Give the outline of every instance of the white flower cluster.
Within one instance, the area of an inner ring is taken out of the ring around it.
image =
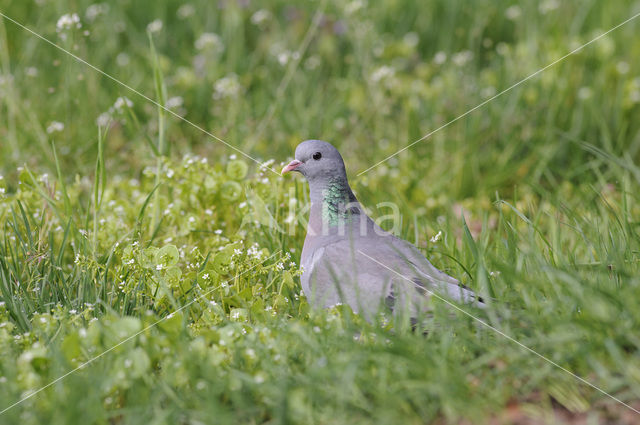
[[[559,4],[558,0],[545,0],[540,3],[538,7],[539,11],[541,14],[545,14],[549,12],[558,8]]]
[[[74,29],[78,29],[82,27],[79,17],[76,13],[62,15],[59,19],[56,24],[56,31],[61,40],[65,40],[69,37],[67,31]]]
[[[93,22],[98,16],[107,14],[109,10],[109,5],[106,3],[96,3],[88,6],[85,12],[85,19],[90,22]]]
[[[163,22],[159,19],[156,19],[148,24],[147,27],[147,31],[151,33],[156,33],[162,30],[163,26]]]
[[[445,53],[446,52],[440,51],[436,53],[433,60],[435,64],[439,65],[443,64],[446,60],[447,58],[447,54]]]
[[[271,19],[272,16],[270,11],[263,9],[261,9],[257,11],[251,16],[251,22],[255,25],[260,26],[264,24]]]
[[[394,68],[387,66],[381,66],[372,72],[370,76],[371,83],[378,83],[382,81],[386,80],[394,76],[395,72]]]
[[[256,259],[257,260],[261,260],[263,255],[262,251],[260,249],[258,244],[254,243],[247,251],[247,255]]]
[[[459,66],[463,66],[472,60],[474,55],[473,54],[470,50],[466,50],[453,54],[452,59],[455,65]]]
[[[177,17],[181,19],[185,19],[194,15],[195,13],[195,9],[193,5],[187,3],[180,6],[177,11]]]
[[[184,102],[184,99],[180,96],[175,96],[166,100],[165,107],[170,108],[168,109],[178,108],[182,106]]]
[[[78,29],[82,27],[79,17],[77,13],[72,13],[70,14],[65,14],[61,16],[58,20],[56,24],[56,30],[60,35],[65,40],[66,36],[63,32],[70,29],[76,28]]]
[[[196,40],[194,45],[197,50],[210,51],[217,53],[221,53],[224,49],[224,45],[220,36],[214,33],[205,32]]]
[[[47,127],[46,131],[49,135],[56,132],[60,132],[64,130],[64,124],[61,122],[56,121],[52,121]]]
[[[96,124],[101,127],[105,127],[109,125],[113,118],[113,115],[117,113],[121,114],[125,112],[125,107],[129,108],[133,107],[133,102],[129,99],[124,96],[117,98],[112,107],[110,107],[108,111],[100,114],[96,120]]]
[[[505,17],[510,20],[516,20],[522,15],[522,11],[520,7],[518,5],[514,5],[509,7],[505,10]]]
[[[118,97],[116,100],[112,109],[110,109],[110,113],[114,108],[117,112],[123,112],[125,104],[129,109],[133,106],[133,102],[129,99],[126,97]]]
[[[217,100],[224,98],[237,97],[242,91],[242,87],[240,83],[236,74],[233,73],[218,80],[214,85],[214,89],[213,98]]]

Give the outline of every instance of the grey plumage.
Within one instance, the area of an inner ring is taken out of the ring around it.
[[[474,292],[460,284],[457,280],[434,267],[415,246],[381,229],[366,213],[352,192],[347,180],[344,163],[340,154],[330,143],[317,140],[303,141],[296,149],[295,158],[282,172],[298,171],[306,177],[309,183],[311,204],[309,222],[301,258],[303,273],[301,280],[304,292],[311,304],[317,307],[328,307],[340,303],[349,304],[352,309],[369,319],[382,308],[407,312],[413,317],[428,310],[431,293],[436,293],[448,299],[484,306]]]

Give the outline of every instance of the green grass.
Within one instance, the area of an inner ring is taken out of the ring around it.
[[[301,294],[298,262],[303,239],[307,187],[300,179],[283,179],[6,20],[0,20],[0,326],[0,411],[101,353],[109,352],[0,415],[0,423],[185,423],[510,423],[637,422],[635,413],[493,331],[436,301],[426,337],[400,324],[367,323],[344,307],[314,313]],[[191,10],[177,1],[115,1],[99,8],[86,1],[49,0],[36,7],[32,1],[0,3],[1,11],[260,161],[274,159],[273,168],[292,157],[297,142],[316,137],[333,142],[343,153],[355,192],[376,218],[390,213],[380,202],[396,202],[403,216],[399,234],[419,246],[434,264],[493,300],[481,319],[605,391],[640,410],[640,166],[640,23],[633,21],[366,174],[356,174],[638,12],[633,2],[523,2],[489,1],[369,2],[304,2],[190,2]],[[83,27],[56,31],[59,17],[77,11]],[[164,23],[159,31],[147,33],[147,25],[158,18]],[[323,18],[308,32],[318,8],[324,8]]]

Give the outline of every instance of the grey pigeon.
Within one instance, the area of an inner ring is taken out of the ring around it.
[[[311,203],[308,227],[301,258],[303,270],[301,281],[304,292],[313,307],[329,307],[339,304],[346,304],[369,320],[383,309],[407,312],[413,318],[429,310],[429,300],[434,292],[447,299],[481,306],[485,305],[474,292],[460,284],[457,280],[434,267],[414,245],[383,230],[368,216],[354,195],[349,185],[343,160],[337,149],[329,143],[321,140],[307,140],[298,145],[295,152],[295,159],[283,168],[282,174],[292,171],[300,172],[309,182]]]

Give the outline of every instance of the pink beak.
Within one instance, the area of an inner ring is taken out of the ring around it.
[[[299,167],[299,166],[303,164],[301,161],[294,159],[287,165],[282,169],[281,174],[283,175],[288,172],[292,171]]]

